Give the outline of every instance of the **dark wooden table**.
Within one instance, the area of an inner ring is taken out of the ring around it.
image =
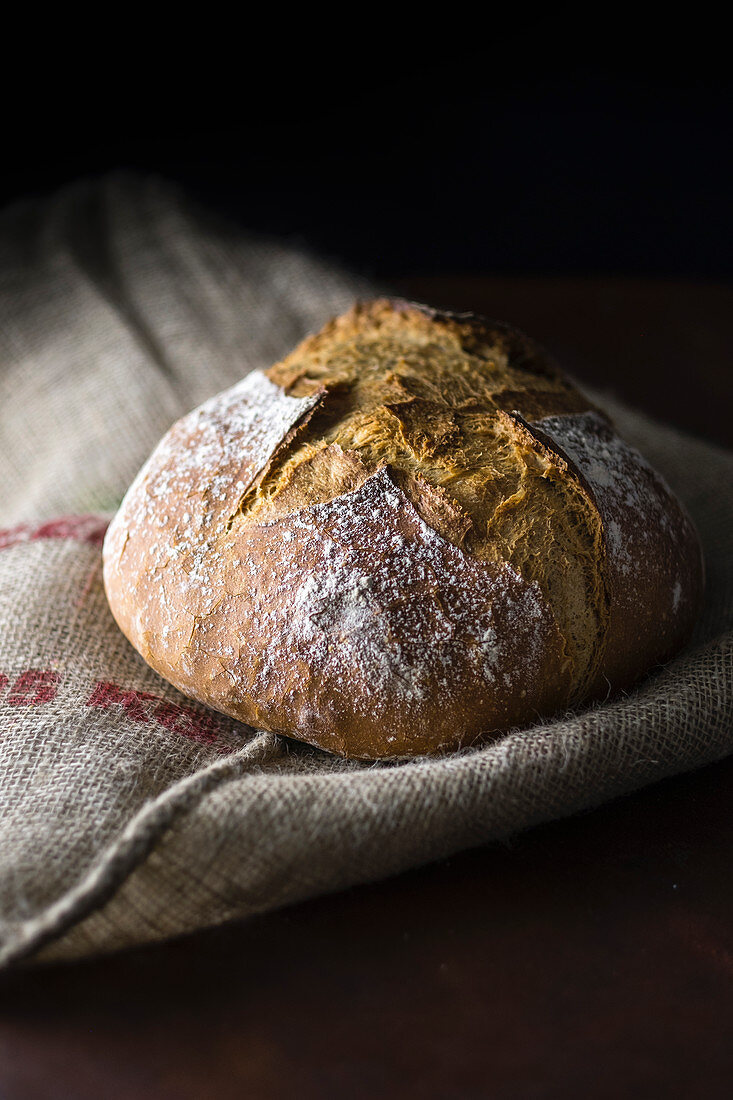
[[[599,809],[389,880],[164,945],[86,963],[7,974],[0,978],[0,1098],[126,1098],[148,1100],[203,1098],[416,1098],[731,1097],[733,1085],[733,760],[652,787]],[[513,322],[544,341],[579,378],[603,386],[658,417],[733,446],[733,290],[726,287],[643,281],[440,278],[403,283],[401,290],[441,305],[477,309]]]

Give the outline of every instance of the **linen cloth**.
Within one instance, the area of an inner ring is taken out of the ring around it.
[[[329,317],[375,291],[365,281],[287,245],[257,239],[222,226],[161,181],[119,175],[76,185],[51,199],[16,205],[0,221],[0,960],[72,958],[165,938],[389,874],[575,811],[733,752],[733,455],[667,428],[600,396],[624,436],[661,471],[690,511],[704,543],[707,577],[705,610],[687,651],[625,696],[512,733],[484,747],[441,758],[389,764],[352,764],[278,736],[251,729],[188,701],[148,668],[118,630],[107,607],[101,583],[101,544],[107,520],[150,451],[175,419],[256,367],[268,366]]]

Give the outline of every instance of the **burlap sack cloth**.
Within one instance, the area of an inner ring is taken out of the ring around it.
[[[292,249],[229,234],[191,211],[171,190],[155,182],[114,178],[8,211],[0,223],[0,719],[0,959],[68,958],[160,939],[391,873],[586,807],[733,752],[733,456],[669,430],[614,404],[611,411],[623,433],[662,471],[692,513],[704,541],[708,583],[705,613],[688,652],[650,677],[630,696],[512,734],[484,748],[444,758],[385,766],[349,764],[271,734],[255,731],[191,704],[148,669],[115,627],[101,586],[100,545],[107,518],[150,450],[174,419],[255,367],[268,366],[305,334],[371,288]]]

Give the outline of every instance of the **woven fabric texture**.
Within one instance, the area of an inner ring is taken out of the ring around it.
[[[118,176],[72,188],[53,199],[11,208],[0,220],[0,960],[75,958],[161,939],[392,873],[590,806],[733,752],[733,455],[681,435],[597,395],[624,434],[663,473],[695,519],[705,548],[707,588],[704,612],[688,650],[627,695],[506,736],[482,748],[442,758],[384,765],[350,763],[216,715],[184,698],[147,667],[121,635],[108,611],[101,583],[101,543],[107,519],[145,458],[173,420],[254,368],[267,366],[330,316],[375,291],[361,280],[289,247],[229,232],[158,181]]]

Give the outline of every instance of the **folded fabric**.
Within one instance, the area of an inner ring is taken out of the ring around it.
[[[733,752],[733,455],[665,428],[599,396],[625,436],[662,472],[689,509],[704,541],[707,575],[706,607],[690,647],[676,661],[653,672],[634,692],[453,756],[386,765],[350,763],[215,714],[185,699],[146,666],[118,630],[108,610],[101,583],[101,543],[108,517],[152,447],[174,419],[249,371],[275,361],[307,332],[373,289],[363,281],[287,246],[231,233],[158,181],[119,177],[77,186],[46,202],[19,205],[0,219],[0,772],[0,961],[74,957],[164,938],[388,874],[574,811]]]

